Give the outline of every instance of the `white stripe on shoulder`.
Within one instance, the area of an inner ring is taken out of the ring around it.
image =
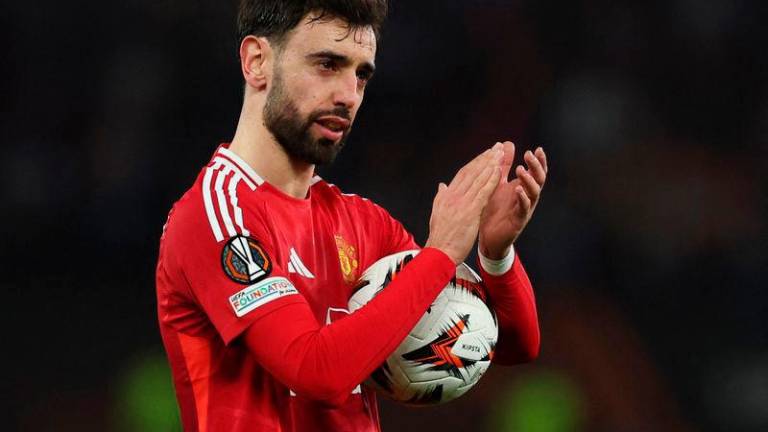
[[[365,201],[369,200],[368,199],[364,197],[357,195],[359,194],[349,193],[341,193],[342,196],[353,197],[357,197]]]
[[[239,228],[242,235],[247,236],[251,235],[244,225],[242,210],[238,205],[237,186],[241,180],[247,180],[237,172],[229,179],[228,192],[230,202],[234,212],[235,222]]]
[[[363,200],[364,201],[369,201],[368,198],[363,197],[353,193],[346,193],[342,192],[340,188],[334,184],[325,182],[327,183],[326,184],[329,188],[334,189],[341,195],[343,196],[350,197],[357,197]]]
[[[202,188],[204,204],[207,217],[217,243],[224,239],[215,211],[211,194],[211,183],[212,177],[215,171],[218,171],[222,164],[217,160],[214,164],[206,168],[206,172],[203,181]]]
[[[260,185],[264,182],[263,178],[256,173],[245,161],[236,154],[230,150],[224,147],[220,147],[218,152],[224,155],[236,163],[238,167],[256,181],[257,184]]]
[[[223,170],[218,171],[216,175],[215,188],[220,213],[229,238],[237,235],[237,234],[230,216],[226,198],[224,193],[223,184],[227,176],[232,172],[232,168],[226,165]]]
[[[245,236],[250,236],[249,232],[245,227],[242,210],[239,205],[237,193],[237,187],[241,181],[245,182],[251,190],[256,190],[256,185],[228,160],[216,157],[212,165],[206,168],[202,186],[203,197],[206,214],[216,242],[221,242],[226,237],[232,237],[238,235],[238,227],[240,233]],[[215,212],[218,207],[219,215]],[[231,205],[232,211],[227,204]],[[227,185],[225,190],[225,181]]]
[[[319,182],[323,180],[320,176],[314,175],[311,180],[310,186],[314,185]]]
[[[244,182],[248,185],[251,190],[255,190],[257,186],[249,177],[242,174],[243,172],[240,167],[234,164],[227,159],[220,157],[214,157],[214,161],[218,162],[234,171],[241,173],[240,176]],[[260,186],[263,182],[262,180],[262,183],[258,183]]]

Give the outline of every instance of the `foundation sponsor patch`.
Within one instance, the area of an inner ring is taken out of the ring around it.
[[[284,296],[298,294],[298,292],[291,282],[283,277],[272,277],[263,280],[252,285],[229,297],[229,301],[238,317],[241,317],[261,306],[279,298]]]

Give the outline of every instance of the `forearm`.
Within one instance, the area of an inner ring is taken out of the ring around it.
[[[319,326],[307,303],[290,304],[266,316],[255,323],[246,331],[245,342],[260,364],[279,380],[298,394],[314,399],[335,403],[344,401],[353,388],[361,382],[394,351],[455,273],[453,262],[441,251],[426,248],[378,295],[365,306],[354,313],[326,326]]]
[[[520,260],[519,256],[515,256],[511,268],[501,274],[491,274],[480,263],[481,275],[486,285],[490,299],[499,320],[499,340],[494,359],[494,363],[505,364],[517,364],[531,361],[538,356],[540,345],[540,334],[534,292],[527,274]],[[493,273],[499,273],[498,269]]]

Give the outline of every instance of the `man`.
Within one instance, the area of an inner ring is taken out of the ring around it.
[[[538,354],[539,333],[531,285],[511,246],[529,220],[546,176],[546,157],[541,149],[525,155],[527,167],[517,166],[515,180],[507,181],[514,154],[513,143],[496,144],[462,168],[448,185],[440,183],[433,205],[428,241],[422,251],[382,293],[356,313],[339,318],[334,312],[345,309],[355,281],[364,269],[383,256],[418,247],[409,233],[383,209],[363,198],[345,194],[313,174],[316,165],[331,163],[345,142],[373,71],[379,29],[386,14],[385,0],[309,1],[245,0],[239,9],[240,59],[245,88],[243,108],[232,144],[221,145],[190,190],[174,205],[162,237],[157,272],[158,311],[161,331],[171,366],[185,431],[379,431],[376,396],[358,385],[393,352],[455,272],[455,266],[466,258],[479,234],[483,273],[502,328],[495,360],[504,364],[528,361]]]

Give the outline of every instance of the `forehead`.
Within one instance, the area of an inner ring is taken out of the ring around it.
[[[317,19],[315,15],[310,14],[303,18],[301,22],[292,32],[287,43],[288,49],[309,52],[323,50],[331,50],[358,60],[372,62],[375,56],[377,45],[376,39],[373,29],[369,26],[350,29],[348,23],[341,19],[332,17]]]

